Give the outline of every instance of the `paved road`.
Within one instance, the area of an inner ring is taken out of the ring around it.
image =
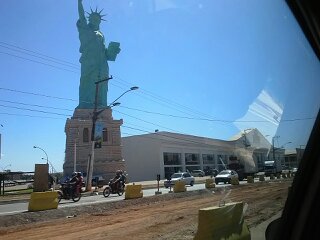
[[[59,208],[71,207],[87,205],[97,203],[110,202],[115,201],[119,201],[124,199],[124,196],[119,196],[116,194],[111,194],[110,196],[106,198],[102,195],[96,195],[84,197],[81,198],[80,201],[75,203],[71,200],[62,200],[60,204],[59,203]],[[28,208],[28,202],[14,202],[16,203],[11,203],[0,205],[0,216],[3,215],[10,215],[19,213],[24,212],[26,212]],[[198,190],[205,189],[205,184],[196,184],[193,186],[187,186],[187,191],[193,191]],[[154,196],[157,189],[145,189],[147,190],[143,190],[143,196],[146,197],[150,196]],[[164,188],[160,188],[160,190],[163,194],[167,194],[169,193],[169,189]],[[223,187],[230,186],[230,184],[219,184],[215,186],[219,188]],[[246,184],[246,182],[241,180],[240,184]]]

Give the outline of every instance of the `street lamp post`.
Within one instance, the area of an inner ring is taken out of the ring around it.
[[[94,109],[92,117],[92,122],[91,141],[91,153],[89,159],[88,169],[86,185],[86,191],[91,191],[92,187],[92,181],[93,169],[94,159],[95,139],[95,132],[96,122],[99,114],[103,112],[105,110],[103,109],[97,111],[97,101],[99,89],[99,84],[108,80],[112,79],[112,75],[110,78],[105,79],[95,82],[96,86],[95,96]],[[119,99],[125,94],[131,91],[136,90],[139,88],[135,86],[126,91],[108,105],[108,108],[112,108],[111,107],[120,105],[120,103],[116,102]]]
[[[45,154],[46,156],[47,166],[49,161],[48,156],[45,150],[37,146],[33,146],[33,148],[36,148],[42,150]]]

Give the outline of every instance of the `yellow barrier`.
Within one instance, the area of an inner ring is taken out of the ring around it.
[[[141,184],[137,185],[126,185],[125,192],[125,199],[130,199],[141,198],[143,197],[142,186]]]
[[[186,192],[186,190],[185,183],[182,181],[178,181],[176,182],[175,183],[173,189],[174,193],[182,192]]]
[[[245,240],[250,239],[250,233],[248,228],[243,220],[243,203],[241,202],[239,203],[229,203],[222,207],[211,207],[200,209],[198,215],[198,229],[194,239],[196,240],[211,239],[209,240],[228,239],[241,239]]]
[[[56,192],[50,192],[52,191],[48,192],[35,192],[31,193],[31,194],[28,207],[28,211],[39,211],[51,209],[57,209],[58,205],[58,193]]]
[[[239,179],[236,177],[232,177],[230,181],[231,185],[239,185]]]
[[[247,183],[254,183],[254,177],[252,176],[247,176]]]
[[[215,184],[214,179],[210,178],[208,179],[206,179],[205,186],[207,189],[214,188],[215,188]]]

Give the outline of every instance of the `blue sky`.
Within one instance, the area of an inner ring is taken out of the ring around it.
[[[116,61],[109,63],[110,73],[114,78],[109,84],[108,100],[112,101],[132,86],[140,86],[139,90],[125,95],[121,100],[121,106],[114,108],[114,119],[124,119],[122,136],[141,134],[157,129],[222,139],[228,139],[243,129],[257,127],[265,135],[280,135],[277,142],[279,146],[289,141],[293,142],[287,148],[294,148],[306,143],[315,117],[319,109],[319,88],[320,70],[318,61],[288,8],[283,1],[179,0],[82,0],[86,11],[97,6],[107,14],[100,27],[107,41],[120,41],[121,51]],[[66,119],[78,104],[78,91],[80,74],[78,33],[76,27],[77,16],[77,0],[11,0],[1,2],[0,17],[0,70],[0,118],[2,139],[0,167],[4,168],[9,165],[11,170],[34,171],[34,163],[41,163],[44,154],[32,146],[37,145],[46,151],[56,170],[61,171],[64,159],[65,143],[64,127]],[[150,114],[145,111],[192,118],[195,120]],[[271,120],[275,115],[279,117],[280,125]],[[61,99],[46,97],[41,95],[63,98]],[[47,56],[54,58],[48,61]],[[211,120],[227,120],[222,122]]]

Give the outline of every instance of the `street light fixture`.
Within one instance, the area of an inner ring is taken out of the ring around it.
[[[37,148],[41,150],[45,153],[47,162],[47,166],[49,161],[48,156],[45,150],[37,146],[33,146],[33,148]]]
[[[129,92],[132,91],[137,90],[140,88],[136,86],[134,86],[132,87],[128,90],[123,93],[117,98],[108,106],[111,106],[113,104],[124,95]]]
[[[5,173],[6,169],[6,168],[11,166],[11,164],[10,164],[6,165],[6,166],[2,168],[1,166],[1,168]]]
[[[110,78],[108,78],[95,82],[96,86],[95,96],[94,109],[92,117],[92,122],[91,141],[92,145],[91,146],[91,154],[89,160],[87,177],[86,186],[86,191],[91,191],[92,187],[92,183],[93,167],[94,159],[95,139],[95,130],[96,122],[98,118],[98,115],[104,111],[104,109],[97,111],[97,100],[99,88],[99,84],[108,80],[112,79],[112,75]],[[115,106],[119,106],[120,104],[117,100],[127,93],[134,90],[137,90],[138,88],[139,87],[136,86],[132,87],[123,93],[117,98],[108,105],[108,108],[111,108]]]
[[[290,141],[285,143],[279,148],[285,148],[285,145],[293,143]]]

